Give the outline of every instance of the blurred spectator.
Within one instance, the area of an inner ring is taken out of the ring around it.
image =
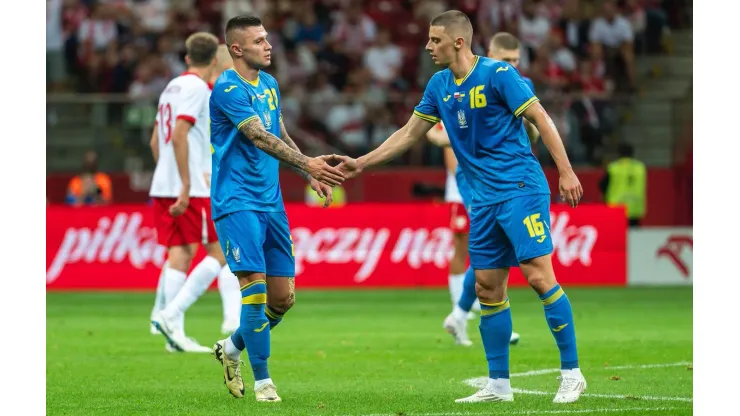
[[[550,34],[551,25],[549,20],[545,17],[537,13],[537,8],[539,4],[538,0],[524,0],[522,7],[522,12],[519,18],[518,33],[519,40],[523,46],[523,52],[520,62],[520,66],[523,70],[527,69],[536,56],[536,52],[545,42]]]
[[[604,195],[604,201],[611,206],[620,205],[625,206],[628,220],[630,227],[638,227],[646,212],[646,168],[644,163],[634,158],[634,148],[629,144],[624,143],[619,146],[619,159],[609,164],[599,184],[601,190]]]
[[[141,23],[144,29],[148,33],[153,33],[158,34],[163,32],[168,26],[170,19],[170,0],[133,0],[130,7],[133,14],[134,19]]]
[[[325,131],[325,127],[326,117],[330,112],[331,107],[339,101],[339,94],[335,86],[328,82],[328,78],[325,72],[321,71],[314,76],[313,81],[309,83],[309,90],[307,96],[307,110],[310,120],[320,125],[319,130]]]
[[[110,203],[112,199],[112,189],[110,177],[106,174],[98,171],[98,156],[96,152],[92,151],[87,151],[84,156],[82,169],[82,173],[72,178],[69,183],[68,188],[66,202],[71,205],[77,206],[88,205],[104,205]]]
[[[368,144],[365,131],[366,107],[361,103],[356,86],[347,84],[338,104],[330,110],[326,119],[326,124],[329,131],[336,137],[336,142],[335,146],[341,149],[351,156],[354,157],[364,154],[368,149]]]
[[[635,46],[635,50],[639,52],[643,51],[645,47],[645,33],[647,26],[647,19],[645,10],[642,4],[641,0],[627,0],[624,10],[626,19],[630,22],[632,30]]]
[[[581,7],[580,0],[565,0],[562,13],[562,18],[558,21],[558,26],[564,37],[564,45],[574,51],[579,58],[587,57],[589,48],[589,33],[590,21],[584,18],[584,12]]]
[[[617,7],[616,0],[604,0],[602,7],[602,16],[593,21],[590,31],[590,41],[593,49],[602,49],[607,65],[607,70],[616,80],[619,87],[625,80],[630,89],[635,89],[636,85],[634,62],[634,51],[632,26],[628,20],[620,14]]]
[[[129,97],[133,99],[154,98],[162,92],[168,83],[168,79],[164,76],[163,69],[164,64],[161,59],[153,55],[140,63],[136,70],[135,75],[136,79],[131,85],[128,92]]]
[[[580,93],[573,103],[572,108],[579,119],[579,135],[586,151],[586,160],[594,166],[599,165],[599,159],[596,152],[604,143],[603,137],[611,132],[613,121],[612,108],[609,101],[613,87],[612,83],[603,77],[603,73],[595,72],[591,60],[581,61],[579,72],[573,78],[576,91]]]
[[[64,54],[64,45],[65,39],[63,35],[62,16],[62,0],[47,0],[46,7],[46,69],[47,91],[58,91],[63,87],[63,83],[66,77],[66,72]]]
[[[564,45],[563,33],[558,29],[554,29],[549,40],[550,52],[550,58],[554,64],[558,66],[562,71],[569,74],[574,72],[577,68],[577,61],[574,53]]]
[[[364,56],[364,65],[369,71],[373,81],[383,86],[388,86],[399,80],[400,70],[403,64],[403,56],[400,48],[391,42],[391,32],[384,28],[379,31],[377,40],[374,45],[367,49]]]
[[[375,113],[374,118],[375,123],[371,127],[369,131],[369,143],[372,148],[376,148],[400,128],[397,124],[394,123],[392,115],[388,109],[381,109]]]
[[[338,11],[335,15],[335,19],[331,34],[332,40],[342,44],[346,53],[351,57],[359,58],[368,46],[375,40],[377,28],[374,21],[364,13],[360,2],[355,0],[344,11]]]

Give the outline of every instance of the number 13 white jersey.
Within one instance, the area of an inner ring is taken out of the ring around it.
[[[186,72],[170,81],[159,100],[155,126],[158,135],[159,157],[152,181],[150,197],[178,197],[182,187],[172,142],[176,119],[186,120],[193,124],[188,134],[188,162],[191,186],[190,197],[210,197],[210,191],[206,176],[211,169],[206,164],[210,162],[209,111],[210,88],[207,83],[195,74]]]

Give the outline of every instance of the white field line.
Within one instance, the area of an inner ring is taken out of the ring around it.
[[[567,414],[600,413],[607,412],[616,413],[636,411],[641,412],[663,412],[678,409],[671,407],[641,407],[639,408],[609,408],[587,409],[583,409],[543,410],[511,411],[505,411],[505,415],[531,415],[554,414]],[[450,412],[428,413],[405,413],[406,416],[476,416],[491,415],[490,411],[486,412]],[[382,413],[380,414],[365,414],[360,416],[398,416],[394,413]]]
[[[693,398],[677,397],[649,396],[626,395],[606,394],[596,394],[584,393],[580,396],[585,397],[607,398],[614,399],[637,400],[666,401],[693,402]],[[553,395],[554,392],[539,391],[535,390],[515,389],[512,389],[514,393],[537,395]]]
[[[635,365],[609,366],[600,368],[598,369],[610,370],[633,369],[641,369],[660,368],[680,366],[686,366],[692,364],[689,362],[678,362],[674,363],[657,364]],[[554,373],[558,373],[562,370],[558,368],[552,368],[548,369],[535,370],[511,374],[510,377],[522,377],[531,376]]]

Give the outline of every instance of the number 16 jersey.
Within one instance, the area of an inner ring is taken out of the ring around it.
[[[472,193],[472,208],[488,206],[526,195],[549,194],[549,188],[540,164],[532,152],[529,140],[520,117],[528,107],[535,103],[538,99],[516,69],[508,63],[476,55],[472,68],[464,78],[457,80],[449,69],[437,72],[429,81],[421,101],[414,110],[414,115],[432,123],[443,121],[462,172],[469,183]]]

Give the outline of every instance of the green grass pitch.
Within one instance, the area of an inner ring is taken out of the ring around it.
[[[223,384],[221,366],[208,354],[166,353],[163,337],[150,335],[148,319],[153,300],[152,293],[47,293],[46,405],[48,415],[327,415],[388,415],[421,416],[589,414],[632,415],[692,415],[692,288],[565,288],[573,306],[581,367],[589,383],[586,395],[573,405],[557,405],[550,403],[558,386],[557,372],[540,371],[559,367],[559,355],[536,295],[529,289],[509,290],[515,330],[522,335],[520,344],[511,348],[512,387],[527,392],[515,394],[515,403],[454,404],[454,399],[472,394],[476,390],[464,381],[488,374],[476,318],[468,327],[475,346],[468,348],[456,346],[442,328],[442,321],[451,308],[448,292],[441,290],[365,291],[299,291],[296,305],[272,334],[271,375],[283,400],[279,403],[256,403],[248,391],[252,384],[250,367],[242,368],[248,395],[240,400],[232,398]],[[208,347],[220,338],[221,306],[217,292],[209,292],[188,312],[185,323],[189,335]]]

